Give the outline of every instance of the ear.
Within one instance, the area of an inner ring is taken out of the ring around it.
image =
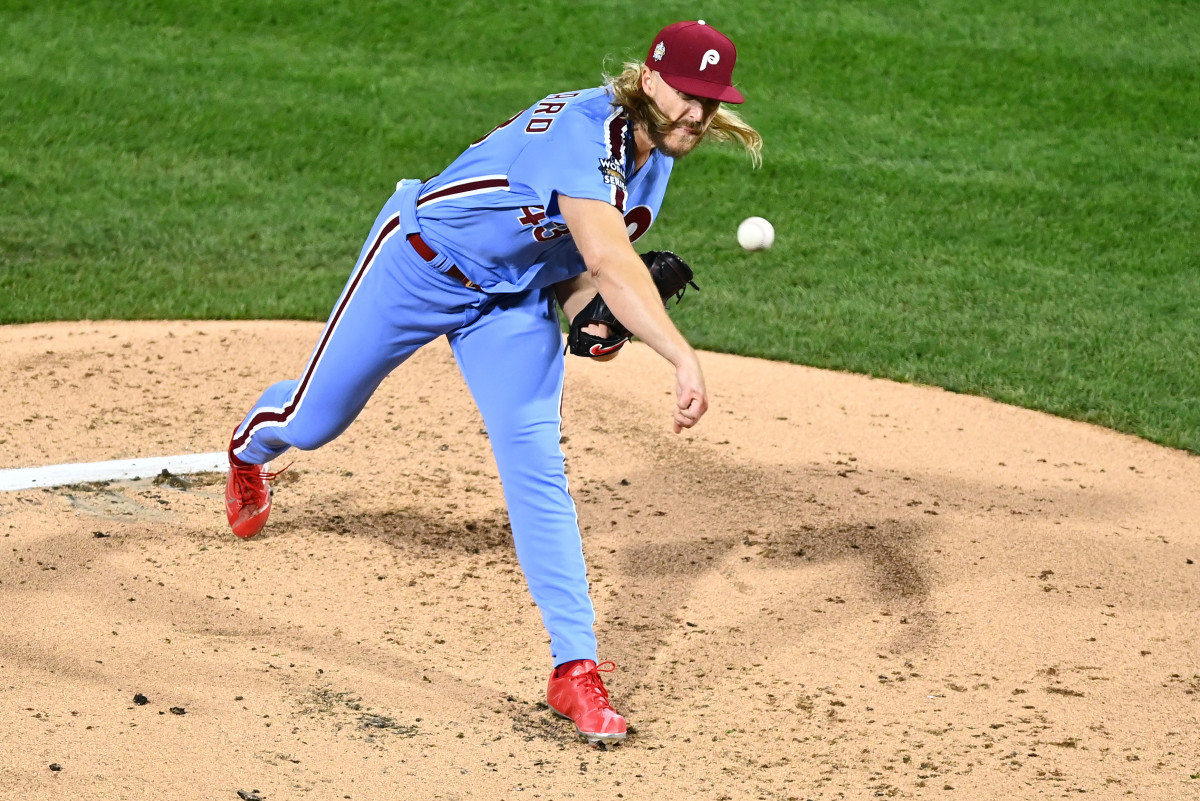
[[[640,79],[641,89],[646,96],[653,96],[653,89],[655,81],[656,72],[647,66],[643,66]]]

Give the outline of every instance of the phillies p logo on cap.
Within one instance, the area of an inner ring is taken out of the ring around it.
[[[658,72],[671,87],[690,95],[735,104],[744,103],[744,97],[732,84],[732,74],[736,59],[736,48],[730,39],[702,21],[678,22],[666,27],[656,36],[647,56],[647,66]]]

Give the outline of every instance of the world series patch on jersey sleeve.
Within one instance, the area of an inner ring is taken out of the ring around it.
[[[416,199],[416,213],[424,239],[488,292],[512,292],[547,286],[581,273],[585,268],[557,206],[557,195],[606,201],[623,212],[632,242],[645,234],[659,212],[674,160],[655,150],[641,169],[634,172],[632,136],[628,119],[615,108],[605,87],[549,95],[471,144],[444,172],[426,182]]]

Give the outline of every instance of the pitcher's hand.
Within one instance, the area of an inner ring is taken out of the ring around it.
[[[683,429],[693,427],[708,409],[708,400],[703,375],[698,361],[693,352],[684,363],[677,367],[676,408],[673,419],[675,433],[681,433]]]

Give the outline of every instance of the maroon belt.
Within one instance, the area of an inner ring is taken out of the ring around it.
[[[431,262],[437,259],[438,255],[424,240],[418,232],[407,235],[407,240],[416,252],[427,262]],[[476,291],[482,291],[479,285],[467,278],[456,265],[451,264],[448,270],[444,270],[445,274],[453,278],[467,288]]]

